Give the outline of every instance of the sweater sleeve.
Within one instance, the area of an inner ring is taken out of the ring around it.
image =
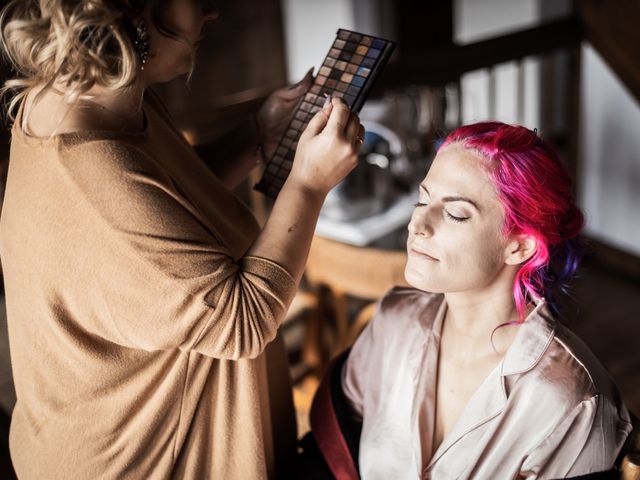
[[[581,402],[561,420],[546,438],[527,456],[522,465],[519,478],[534,479],[552,479],[579,476],[611,469],[631,429],[631,425],[619,417],[618,413],[606,398],[596,395]]]
[[[70,182],[71,201],[81,203],[86,216],[78,219],[80,230],[84,230],[87,252],[75,252],[86,260],[74,274],[82,277],[82,306],[83,328],[121,345],[148,350],[176,348],[195,351],[214,358],[236,359],[257,357],[275,336],[296,288],[294,279],[283,267],[267,259],[253,256],[234,258],[209,222],[181,194],[179,188],[150,156],[129,143],[102,140],[70,146],[62,155],[66,177]]]

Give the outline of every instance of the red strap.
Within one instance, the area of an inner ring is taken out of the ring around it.
[[[359,476],[351,454],[342,434],[335,412],[331,396],[330,381],[332,365],[322,381],[314,397],[310,413],[310,420],[312,432],[319,449],[322,453],[327,464],[337,480],[358,480]]]

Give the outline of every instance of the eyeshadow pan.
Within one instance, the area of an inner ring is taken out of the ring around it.
[[[348,73],[344,73],[341,77],[341,81],[343,82],[350,83],[353,77],[353,75]]]
[[[361,76],[366,77],[368,77],[371,71],[369,68],[363,67],[359,67],[356,73]]]
[[[329,77],[329,79],[335,79],[339,78],[342,73],[342,71],[338,69],[333,69],[330,74]]]
[[[344,45],[344,50],[348,52],[354,52],[356,49],[358,45],[357,43],[350,41]]]
[[[358,46],[355,52],[357,54],[362,55],[366,55],[368,48],[366,45],[362,45],[362,44]]]
[[[379,73],[387,62],[395,46],[393,42],[343,29],[339,29],[326,57],[321,65],[313,84],[298,106],[273,155],[267,164],[262,176],[255,188],[271,198],[275,199],[280,191],[292,167],[300,135],[310,120],[322,107],[326,101],[326,95],[342,98],[354,112],[358,113]]]
[[[361,65],[365,67],[369,68],[373,67],[375,63],[375,59],[368,57],[367,57],[362,61]]]
[[[373,48],[370,48],[366,55],[367,57],[376,58],[378,57],[381,51],[381,50]]]

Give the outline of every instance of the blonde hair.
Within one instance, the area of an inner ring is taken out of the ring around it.
[[[163,35],[182,41],[180,37],[162,23],[160,12],[164,0],[12,0],[0,13],[0,40],[4,52],[16,74],[15,78],[9,79],[0,89],[0,96],[4,101],[9,118],[14,120],[16,108],[32,87],[44,85],[38,96],[55,84],[63,87],[63,99],[71,105],[93,87],[100,86],[114,91],[125,89],[134,83],[140,70],[141,64],[134,43],[136,36],[136,22],[147,8],[158,31]],[[8,93],[14,94],[7,103]]]

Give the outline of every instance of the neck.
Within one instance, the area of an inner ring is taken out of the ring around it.
[[[504,353],[517,333],[517,325],[511,325],[496,329],[500,325],[517,321],[518,317],[512,293],[512,287],[515,276],[515,270],[506,269],[489,285],[480,289],[461,292],[445,293],[447,305],[444,327],[444,333],[460,347],[457,351],[492,353]]]

